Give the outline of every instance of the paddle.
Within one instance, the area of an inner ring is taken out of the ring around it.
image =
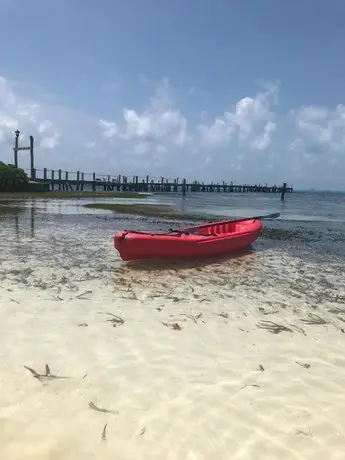
[[[148,234],[154,236],[170,235],[172,233],[178,233],[179,235],[186,234],[191,234],[196,232],[201,229],[206,228],[212,225],[216,225],[218,222],[208,222],[210,223],[203,224],[196,226],[188,227],[181,229],[171,229],[167,232],[160,232],[162,233],[154,232],[150,232],[131,230],[127,230],[126,233]],[[273,213],[263,216],[257,216],[245,218],[231,219],[232,220],[221,221],[221,224],[241,222],[243,221],[254,220],[272,219],[280,216],[280,213]],[[209,235],[204,235],[207,236]]]
[[[223,221],[221,221],[221,224],[233,223],[251,220],[256,220],[271,219],[276,218],[280,216],[280,213],[274,213],[264,216],[257,216],[245,218],[241,218]],[[184,234],[191,234],[201,229],[206,228],[212,225],[216,225],[218,223],[216,222],[209,222],[211,223],[203,224],[196,226],[184,228],[180,230],[175,230],[176,232],[180,232]]]

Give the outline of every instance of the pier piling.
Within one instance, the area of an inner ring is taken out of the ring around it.
[[[287,186],[287,183],[284,182],[283,185],[281,192],[281,201],[284,201],[285,197],[286,190]]]

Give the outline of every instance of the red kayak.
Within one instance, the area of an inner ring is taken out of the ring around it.
[[[235,221],[223,221],[200,225],[194,227],[182,228],[163,233],[156,233],[129,231],[121,231],[116,234],[114,238],[114,245],[123,260],[127,261],[140,259],[155,258],[178,259],[192,257],[201,257],[225,254],[240,250],[248,247],[255,241],[261,232],[262,226],[260,219],[255,218]]]

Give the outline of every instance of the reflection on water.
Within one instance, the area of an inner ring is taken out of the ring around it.
[[[18,241],[19,243],[22,236],[29,236],[33,239],[35,236],[35,215],[36,217],[35,201],[32,201],[28,206],[27,202],[25,206],[19,204],[13,205],[13,202],[0,202],[0,219],[3,226],[6,227],[11,228],[11,222],[13,222],[13,227],[17,242]]]

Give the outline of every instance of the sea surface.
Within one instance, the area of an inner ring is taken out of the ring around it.
[[[229,217],[248,217],[280,212],[279,219],[263,220],[263,232],[251,249],[235,256],[188,261],[124,263],[113,248],[113,235],[121,229],[166,229],[187,223],[120,214],[83,207],[88,202],[120,202],[112,198],[53,200],[48,198],[0,202],[0,457],[7,460],[139,459],[204,460],[222,459],[267,460],[280,459],[341,460],[345,449],[344,395],[345,373],[345,193],[288,193],[283,203],[278,194],[232,194],[210,193],[189,194],[185,197],[169,194],[153,195],[137,203],[167,203],[184,212]]]

